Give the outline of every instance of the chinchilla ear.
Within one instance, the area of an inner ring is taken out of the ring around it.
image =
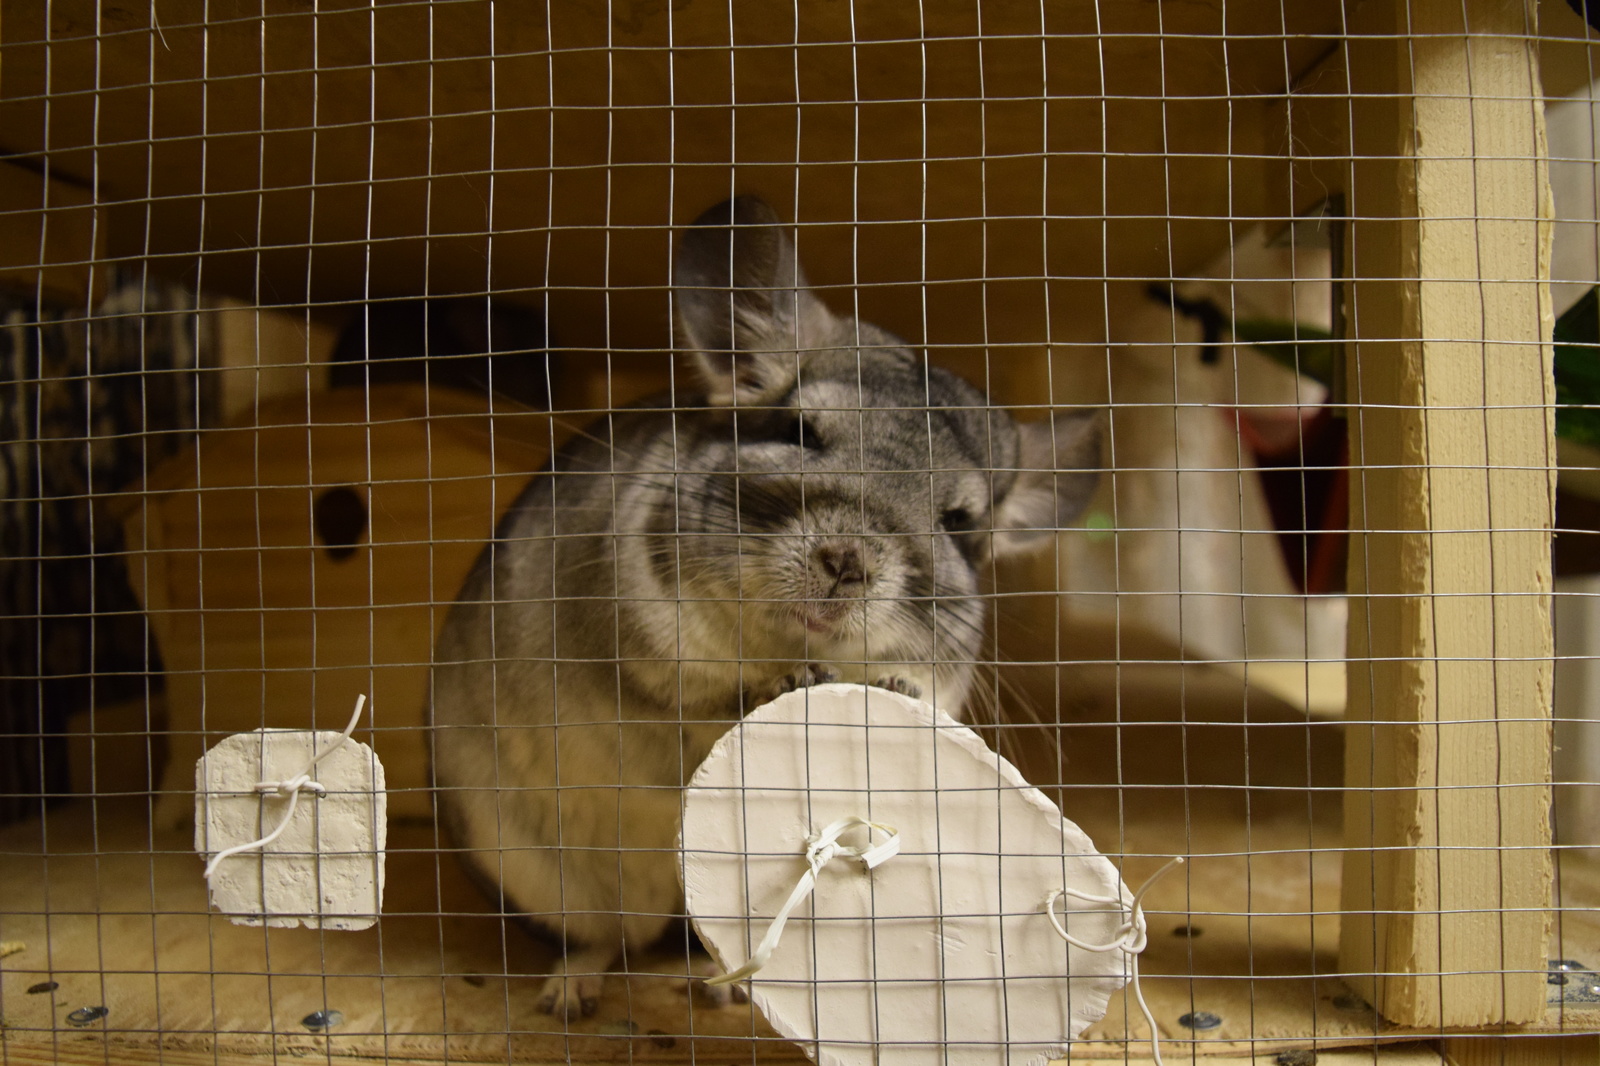
[[[1104,419],[1100,409],[1084,408],[1056,412],[1050,419],[1019,425],[1020,441],[1017,479],[995,511],[995,554],[1000,555],[1026,551],[1046,543],[1049,534],[1070,524],[1083,512],[1098,485],[1101,463],[1101,441],[1104,434]]]
[[[806,349],[828,333],[836,319],[809,288],[788,233],[771,207],[758,196],[740,196],[706,210],[685,233],[677,256],[674,290],[682,346],[696,362],[711,403],[748,405],[769,402],[793,386]]]

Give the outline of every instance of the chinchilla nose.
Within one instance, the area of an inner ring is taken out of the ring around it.
[[[859,542],[851,539],[827,539],[813,549],[814,564],[826,575],[833,585],[832,594],[859,595],[868,577],[862,546]]]

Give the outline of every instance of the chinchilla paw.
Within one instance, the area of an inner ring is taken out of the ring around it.
[[[873,686],[902,694],[915,699],[920,699],[922,694],[921,687],[912,681],[901,677],[891,675],[878,678],[871,682]]]
[[[747,710],[768,702],[788,692],[837,681],[839,675],[835,669],[819,663],[808,663],[763,685],[754,686],[747,692],[745,702]]]

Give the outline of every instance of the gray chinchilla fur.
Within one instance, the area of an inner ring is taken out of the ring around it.
[[[969,384],[926,361],[881,327],[833,314],[808,287],[786,229],[764,201],[746,195],[707,210],[683,236],[675,277],[681,346],[696,368],[704,394],[687,402],[659,397],[603,419],[566,446],[514,504],[472,573],[440,636],[432,681],[433,767],[440,811],[471,871],[496,891],[507,910],[566,943],[566,964],[546,983],[539,1007],[560,1014],[593,1013],[607,972],[622,955],[656,941],[683,905],[674,866],[681,788],[716,740],[746,710],[795,687],[836,679],[876,684],[921,697],[960,717],[983,649],[986,608],[979,577],[992,554],[1028,549],[1078,514],[1096,484],[1101,429],[1097,411],[1073,410],[1020,426]]]

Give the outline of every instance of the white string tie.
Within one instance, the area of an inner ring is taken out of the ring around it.
[[[319,762],[339,749],[350,737],[364,709],[366,696],[362,694],[357,698],[353,714],[338,739],[325,750],[312,756],[299,774],[281,781],[259,781],[254,790],[265,798],[286,798],[290,801],[281,819],[273,830],[258,840],[231,846],[215,854],[207,864],[203,876],[209,881],[219,864],[226,858],[246,852],[262,849],[277,839],[286,829],[292,820],[302,791],[308,791],[318,796],[326,794],[326,787],[311,779],[311,773]]]
[[[1130,979],[1136,1001],[1150,1029],[1153,1055],[1156,1066],[1163,1066],[1158,1032],[1154,1018],[1143,996],[1139,981],[1138,958],[1148,941],[1146,920],[1142,909],[1144,896],[1165,874],[1185,861],[1181,856],[1170,860],[1144,882],[1125,909],[1121,897],[1097,895],[1066,887],[1052,891],[1045,901],[1043,909],[1057,933],[1070,945],[1087,951],[1101,953],[1121,949],[1129,955]],[[1063,896],[1112,908],[1126,916],[1109,941],[1102,944],[1085,942],[1068,933],[1057,912],[1055,903]]]
[[[900,849],[900,836],[895,827],[854,816],[848,816],[837,820],[806,839],[807,870],[801,875],[790,895],[777,913],[749,961],[731,972],[707,979],[706,984],[714,986],[734,982],[753,975],[768,962],[777,945],[790,914],[813,891],[821,870],[837,857],[860,859],[866,869],[872,869],[898,854]],[[841,844],[838,839],[845,831],[861,827],[868,828],[868,843],[858,846]],[[875,844],[870,841],[872,829],[884,833],[884,839]]]

